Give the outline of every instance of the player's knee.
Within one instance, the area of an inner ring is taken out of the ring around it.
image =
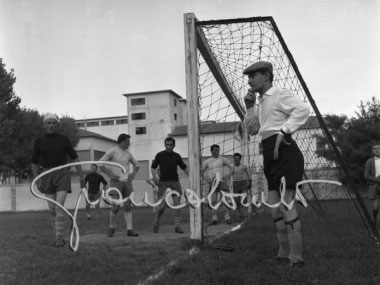
[[[291,188],[287,188],[285,194],[284,198],[285,202],[289,204],[290,203],[295,199],[295,190]]]
[[[294,230],[300,232],[301,232],[301,222],[298,216],[297,217],[290,219],[286,218],[285,220],[285,224],[289,230]]]

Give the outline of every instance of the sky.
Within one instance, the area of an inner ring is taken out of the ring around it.
[[[186,99],[184,35],[183,13],[194,13],[198,20],[209,20],[267,16],[273,17],[319,109],[322,114],[344,114],[350,117],[355,115],[361,100],[367,102],[373,97],[380,98],[380,1],[376,0],[176,0],[0,0],[0,55],[7,70],[14,69],[16,80],[14,90],[21,99],[21,106],[44,113],[50,112],[82,119],[127,115],[126,98],[121,94],[171,89]]]

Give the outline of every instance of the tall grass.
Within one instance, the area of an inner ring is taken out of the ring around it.
[[[78,250],[75,254],[66,248],[55,248],[52,244],[54,238],[50,225],[49,212],[0,213],[0,284],[131,284],[146,283],[146,279],[164,268],[166,269],[162,275],[149,282],[155,284],[290,284],[296,283],[339,284],[351,283],[364,284],[380,282],[376,276],[380,274],[379,249],[372,244],[365,229],[356,225],[350,226],[349,221],[329,219],[325,220],[308,208],[300,211],[303,222],[304,252],[306,267],[298,269],[291,269],[287,266],[277,266],[272,260],[276,253],[277,247],[276,238],[270,216],[264,211],[260,215],[249,218],[240,229],[217,239],[215,243],[231,246],[235,251],[226,251],[205,246],[196,254],[189,256],[188,252],[192,246],[187,235],[179,235],[177,239],[141,241],[130,237],[118,238],[116,243],[112,238],[103,238],[93,244],[81,242]],[[95,234],[104,237],[108,226],[108,211],[102,210],[101,219],[88,221],[84,212],[79,212],[78,224],[81,236]],[[134,227],[142,236],[151,232],[151,225],[153,214],[151,208],[134,208]],[[118,219],[118,236],[125,234],[125,226],[120,213]],[[162,225],[172,223],[172,210],[163,216]],[[69,228],[69,219],[65,228]]]

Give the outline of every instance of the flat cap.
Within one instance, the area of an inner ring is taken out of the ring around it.
[[[58,116],[54,114],[49,113],[45,115],[43,119],[44,124],[45,122],[46,121],[50,119],[52,119],[56,121],[57,122],[59,122]]]
[[[244,75],[246,75],[254,73],[258,71],[269,71],[273,73],[273,65],[269,62],[262,61],[258,61],[247,67],[243,72]]]

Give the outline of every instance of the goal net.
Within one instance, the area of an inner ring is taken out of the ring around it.
[[[263,161],[260,135],[248,136],[242,123],[246,111],[243,99],[248,90],[247,77],[242,75],[242,71],[252,63],[260,60],[271,62],[274,67],[274,85],[289,90],[310,108],[310,117],[306,124],[293,135],[305,158],[304,180],[319,180],[340,181],[347,173],[332,138],[291,54],[272,17],[261,17],[238,19],[198,21],[193,14],[184,14],[186,59],[187,93],[189,119],[188,126],[189,148],[190,186],[203,198],[207,192],[208,187],[201,177],[202,162],[211,156],[210,146],[216,144],[220,146],[220,155],[226,158],[232,163],[234,153],[241,153],[243,157],[242,162],[249,166],[252,180],[252,189],[267,191],[267,184],[263,172]],[[328,224],[334,229],[338,225],[346,230],[352,229],[368,235],[374,240],[378,240],[379,233],[372,228],[372,221],[365,201],[352,183],[348,182],[342,186],[326,183],[305,183],[301,191],[308,203],[308,207],[300,209],[304,218],[303,223],[318,227]],[[191,209],[191,239],[206,241],[211,228],[208,224],[211,218],[207,208]],[[317,149],[330,148],[336,153],[336,162],[332,163],[317,154]],[[220,223],[224,223],[224,209],[220,206],[219,213]],[[252,205],[252,212],[248,208],[244,216],[250,216],[255,209]],[[235,211],[230,211],[233,220],[237,218]],[[327,138],[328,144],[323,143],[327,140],[320,140],[321,135]]]

